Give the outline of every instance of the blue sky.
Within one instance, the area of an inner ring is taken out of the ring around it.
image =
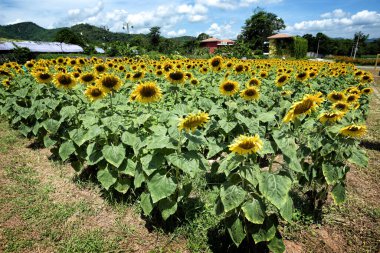
[[[256,7],[261,7],[266,11],[271,12],[283,19],[287,27],[283,32],[295,35],[302,35],[308,33],[314,34],[322,32],[331,37],[337,37],[352,38],[357,31],[361,31],[373,38],[380,38],[380,0],[244,0],[177,0],[173,1],[157,0],[136,0],[132,1],[108,0],[0,0],[0,24],[4,25],[27,21],[32,21],[45,28],[51,28],[69,26],[80,23],[87,23],[99,26],[107,26],[111,31],[126,32],[123,28],[123,24],[128,23],[131,28],[130,33],[147,33],[152,26],[160,26],[162,35],[166,37],[172,37],[186,35],[196,36],[203,32],[218,38],[226,38],[235,39],[240,32],[245,20],[252,15]]]

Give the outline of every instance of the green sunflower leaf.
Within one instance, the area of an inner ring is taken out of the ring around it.
[[[126,151],[124,147],[121,144],[117,146],[112,146],[108,145],[104,146],[102,150],[103,155],[107,162],[108,162],[113,165],[113,166],[118,167],[122,164],[123,160],[124,160]]]

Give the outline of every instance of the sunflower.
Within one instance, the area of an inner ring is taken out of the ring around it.
[[[229,150],[235,153],[242,155],[256,153],[263,148],[263,142],[257,134],[254,136],[249,136],[241,135],[238,137],[234,139],[233,143],[229,145]]]
[[[360,97],[359,95],[355,94],[349,94],[351,95],[347,96],[346,101],[348,103],[353,103],[357,101]]]
[[[327,97],[330,101],[334,103],[337,102],[346,100],[346,98],[344,94],[345,93],[334,91],[330,93],[327,96]]]
[[[316,77],[318,73],[316,70],[311,71],[309,73],[309,77],[312,78]]]
[[[206,74],[208,72],[208,68],[204,66],[205,67],[201,67],[199,70],[199,72],[203,73],[201,74]]]
[[[75,79],[76,77],[76,79],[80,77],[81,73],[80,75],[80,72],[73,72],[72,74]]]
[[[243,73],[244,71],[244,66],[241,64],[237,64],[239,65],[235,65],[234,69],[237,74]]]
[[[182,131],[183,129],[187,132],[193,132],[199,127],[201,127],[205,125],[209,120],[209,116],[207,113],[203,112],[200,112],[196,114],[190,114],[184,118],[180,119],[178,126],[179,131]]]
[[[239,89],[239,86],[238,82],[229,80],[225,80],[227,81],[222,82],[219,88],[220,91],[223,95],[230,96],[234,95]]]
[[[95,82],[96,78],[96,75],[92,73],[88,73],[90,72],[86,73],[83,73],[79,78],[80,81],[84,84],[89,84]]]
[[[259,79],[252,77],[254,78],[252,78],[247,82],[246,86],[259,86],[261,85],[261,81]]]
[[[369,87],[368,87],[366,88],[365,88],[361,90],[361,94],[363,94],[367,95],[373,93],[373,89]]]
[[[80,65],[84,65],[86,63],[86,59],[81,58],[77,58],[77,63]]]
[[[184,83],[186,79],[186,75],[180,70],[176,70],[174,71],[168,72],[166,76],[167,80],[173,84],[180,84]]]
[[[347,112],[349,109],[349,104],[345,102],[341,101],[335,103],[331,106],[333,110],[335,110],[343,112]]]
[[[97,86],[104,90],[107,93],[112,91],[116,91],[120,89],[121,85],[121,80],[117,76],[110,74],[105,74],[102,76],[96,82]]]
[[[193,78],[193,74],[190,72],[185,72],[186,79],[192,80],[191,79]]]
[[[349,137],[361,137],[365,135],[367,129],[365,125],[350,125],[345,127],[344,127],[339,130],[340,134]]]
[[[288,82],[290,78],[289,75],[284,74],[279,76],[278,76],[276,80],[276,86],[280,88]]]
[[[360,82],[365,83],[370,83],[374,81],[374,79],[372,75],[367,73],[365,74],[361,77]]]
[[[71,66],[75,66],[77,63],[76,59],[71,59],[70,58],[69,63]]]
[[[34,61],[28,61],[23,65],[27,68],[33,68],[35,63]]]
[[[309,95],[305,95],[304,99],[307,99],[305,100],[309,99],[317,104],[318,106],[321,105],[324,100],[324,98],[320,96],[324,95],[320,92],[315,93],[317,94]]]
[[[220,71],[223,66],[223,58],[219,56],[216,56],[212,58],[209,61],[210,67],[211,65],[212,70],[216,71]]]
[[[95,70],[98,74],[103,73],[107,70],[106,66],[103,64],[96,64],[94,67]]]
[[[319,115],[319,121],[323,124],[325,124],[327,122],[332,123],[341,120],[345,114],[344,112],[325,112]]]
[[[360,91],[358,87],[354,86],[350,87],[345,90],[346,93],[355,94],[360,94]]]
[[[133,73],[130,78],[134,81],[137,81],[143,79],[145,76],[145,72],[143,71],[137,71]]]
[[[50,82],[53,78],[53,75],[49,73],[45,72],[33,72],[32,74],[37,81],[37,82],[41,83],[45,83],[46,84]]]
[[[240,92],[240,96],[245,100],[249,101],[254,100],[258,100],[260,95],[258,89],[256,87],[252,86],[251,87],[247,87],[247,88]]]
[[[160,100],[162,96],[162,93],[160,89],[155,82],[145,82],[147,83],[142,83],[138,84],[134,90],[132,92],[130,96],[131,101],[135,101],[136,100],[141,103],[148,103],[155,102]]]
[[[6,88],[10,87],[11,83],[9,78],[4,79],[2,81],[2,85],[6,87]]]
[[[163,75],[163,71],[160,69],[155,72],[156,76],[162,76]]]
[[[303,71],[298,73],[297,72],[296,79],[301,82],[302,82],[306,80],[308,78],[309,74],[307,71]]]
[[[307,94],[302,100],[297,102],[293,104],[288,112],[285,116],[283,120],[283,122],[288,123],[286,122],[294,121],[299,115],[306,114],[306,115],[311,113],[316,107],[318,107],[323,100],[323,98],[320,98],[320,94],[318,93],[314,95],[311,95]]]
[[[171,71],[173,69],[173,65],[172,64],[167,62],[167,64],[166,62],[163,66],[164,71],[167,72]]]
[[[280,94],[283,96],[290,96],[293,92],[289,90],[284,90],[283,92],[282,90]]]
[[[262,78],[267,78],[269,74],[268,73],[267,71],[263,70],[259,73],[259,76]]]
[[[199,81],[196,79],[194,78],[190,80],[190,84],[195,85],[195,86],[199,84]]]
[[[84,93],[92,102],[102,98],[106,96],[106,92],[101,88],[95,85],[89,85],[85,91]]]
[[[74,77],[71,74],[67,73],[59,72],[61,73],[57,73],[54,77],[54,81],[57,87],[57,88],[72,89],[76,84]]]

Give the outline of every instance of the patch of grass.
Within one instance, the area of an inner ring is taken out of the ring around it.
[[[16,167],[8,167],[4,169],[4,175],[9,181],[7,185],[0,185],[0,209],[4,210],[5,206],[10,211],[0,214],[0,222],[10,224],[2,233],[5,239],[4,248],[5,252],[21,252],[27,249],[29,250],[35,247],[44,248],[48,248],[52,246],[58,247],[60,252],[102,252],[113,249],[117,241],[107,238],[102,231],[82,231],[80,224],[81,218],[93,214],[92,208],[86,202],[80,201],[72,204],[62,203],[53,203],[48,194],[55,190],[51,185],[45,185],[40,182],[36,176],[36,171],[29,167]],[[79,216],[76,222],[68,224],[67,221],[74,216]]]
[[[8,123],[4,119],[0,119],[0,129],[2,129],[2,131],[0,135],[0,153],[7,153],[14,144],[15,146],[18,142],[19,144],[19,137],[20,135],[15,131],[10,130],[9,127]]]
[[[92,231],[86,231],[82,233],[78,233],[74,234],[62,242],[59,247],[58,252],[65,253],[84,253],[89,252],[93,253],[98,252],[100,253],[110,251],[117,247],[116,242],[108,240],[104,236],[105,231],[99,230],[94,230]]]

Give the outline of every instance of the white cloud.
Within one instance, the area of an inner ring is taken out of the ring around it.
[[[347,37],[347,33],[353,33],[357,31],[361,31],[365,33],[369,33],[373,37],[380,36],[380,13],[373,11],[364,10],[352,15],[340,9],[338,9],[331,12],[325,13],[321,15],[322,19],[316,20],[302,21],[286,27],[286,31],[295,33],[300,32],[305,32],[309,33],[320,32],[326,33],[327,32],[332,36],[336,36]]]
[[[233,32],[231,24],[226,24],[220,25],[216,23],[212,23],[208,29],[205,33],[210,35],[213,37],[219,38],[220,39],[235,38],[237,37],[237,33]]]
[[[191,15],[188,17],[188,21],[193,22],[199,22],[207,20],[208,17],[204,15]]]
[[[323,13],[321,16],[321,18],[327,18],[325,19],[332,18],[342,18],[349,17],[350,14],[345,12],[341,9],[335,9],[335,10],[331,12]]]
[[[190,5],[186,4],[182,4],[177,7],[177,13],[187,15],[187,20],[190,22],[199,22],[207,20],[207,15],[204,15],[208,12],[208,8],[201,4]]]
[[[263,5],[274,4],[282,2],[284,0],[196,0],[197,3],[208,6],[228,10],[244,7],[256,5]]]
[[[257,5],[276,4],[281,2],[284,0],[265,0],[267,1],[261,0],[241,0],[239,4],[239,6],[244,7],[250,6],[251,5],[255,5],[253,4]]]
[[[170,31],[166,33],[167,36],[172,37],[176,37],[181,36],[186,34],[186,29],[181,29],[177,31]]]
[[[199,4],[203,5],[208,6],[214,7],[222,9],[233,9],[237,7],[236,1],[230,0],[196,0],[196,3]]]

